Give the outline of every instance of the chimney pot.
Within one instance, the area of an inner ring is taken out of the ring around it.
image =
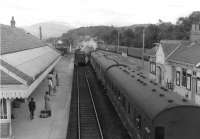
[[[199,23],[194,23],[193,22],[190,36],[190,40],[193,41],[200,41],[200,23],[198,22]]]
[[[10,22],[11,23],[11,27],[13,27],[14,28],[16,23],[13,15],[12,18]]]

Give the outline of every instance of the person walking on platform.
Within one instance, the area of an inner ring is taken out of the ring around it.
[[[59,81],[57,71],[55,76],[56,78],[56,86],[59,86]]]
[[[52,77],[52,91],[53,93],[51,94],[55,95],[56,91],[56,77],[55,73],[57,72],[53,72]]]
[[[51,110],[50,101],[50,97],[48,92],[46,92],[44,98],[45,103],[44,107],[46,108],[44,108],[46,112],[47,112],[50,117],[51,115]]]
[[[31,120],[34,119],[34,112],[36,108],[36,104],[33,97],[32,99],[31,97],[31,100],[28,105],[30,114],[30,118]]]
[[[53,85],[52,78],[50,76],[48,79],[48,85],[49,91],[48,92],[50,96],[53,90]]]

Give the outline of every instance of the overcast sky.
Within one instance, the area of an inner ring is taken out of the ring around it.
[[[200,0],[1,0],[0,5],[0,23],[9,24],[11,16],[15,16],[17,26],[24,26],[34,24],[39,22],[52,21],[57,21],[64,22],[68,23],[73,26],[102,25],[115,25],[119,26],[126,25],[148,23],[157,23],[159,19],[165,21],[169,21],[175,23],[178,17],[183,16],[188,16],[192,11],[196,11],[200,10]]]

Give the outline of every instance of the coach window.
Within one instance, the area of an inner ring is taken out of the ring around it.
[[[141,122],[142,118],[141,115],[138,115],[136,118],[136,125],[138,129],[140,129],[142,124],[142,120]]]
[[[187,89],[190,90],[191,90],[191,75],[189,74],[187,74]]]
[[[176,71],[176,85],[179,86],[180,86],[180,71]]]
[[[122,105],[125,109],[126,107],[126,101],[124,96],[122,96]]]
[[[164,127],[156,127],[155,130],[155,139],[164,139],[165,135],[165,131]]]
[[[0,119],[7,119],[7,106],[6,99],[0,99]]]
[[[121,101],[121,97],[120,92],[118,92],[118,96],[117,97],[119,101]]]
[[[130,114],[131,107],[129,101],[128,104],[128,113]]]

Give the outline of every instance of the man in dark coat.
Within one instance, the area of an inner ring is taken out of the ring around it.
[[[31,100],[28,105],[30,113],[30,118],[31,120],[34,119],[34,112],[36,108],[36,106],[35,102],[33,98],[31,98]]]

